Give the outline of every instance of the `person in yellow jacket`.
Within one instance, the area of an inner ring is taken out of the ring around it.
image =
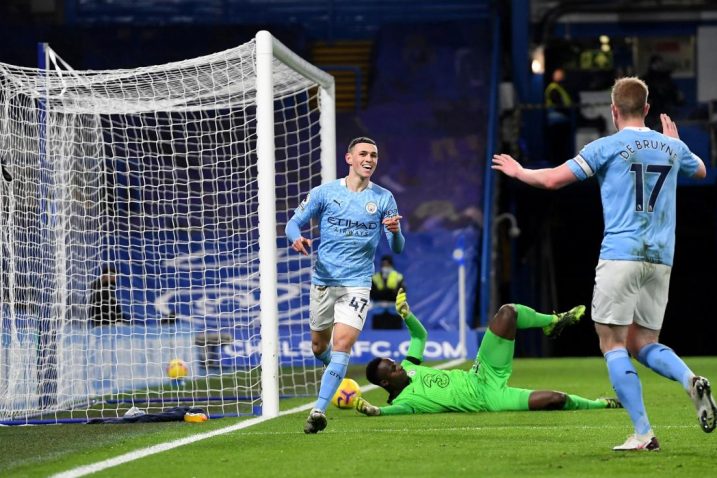
[[[396,314],[392,306],[396,299],[398,292],[401,288],[405,289],[404,280],[404,276],[394,268],[393,260],[390,255],[386,255],[381,258],[381,265],[380,270],[373,274],[370,295],[373,306],[376,311],[373,315],[373,329],[398,329],[402,328],[402,320],[400,316]]]
[[[544,96],[547,120],[548,157],[551,162],[561,161],[574,155],[574,133],[573,129],[575,117],[573,109],[573,102],[570,94],[563,84],[566,75],[562,68],[557,68],[552,74],[552,80],[545,89]]]
[[[600,136],[606,132],[606,122],[604,116],[586,117],[582,112],[579,102],[576,104],[569,91],[565,86],[566,74],[565,70],[557,67],[553,72],[551,78],[552,80],[545,89],[544,96],[548,126],[548,147],[550,160],[555,163],[559,163],[575,155],[574,145],[575,137],[575,128],[587,128],[594,129]]]
[[[561,68],[557,68],[552,75],[552,80],[545,89],[545,105],[549,108],[569,108],[572,104],[572,99],[569,93],[563,85],[562,83],[565,79],[565,71]]]

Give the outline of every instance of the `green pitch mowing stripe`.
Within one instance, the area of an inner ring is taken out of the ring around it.
[[[95,463],[78,467],[52,476],[52,478],[75,478],[84,476],[153,455],[200,441],[229,433],[263,423],[276,417],[268,418],[260,417],[251,419],[220,429],[203,433],[137,450],[112,458]],[[283,416],[308,410],[316,403],[312,402],[284,411],[280,412],[278,416]],[[462,364],[466,360],[458,359],[435,366],[438,368],[449,368]],[[377,389],[376,385],[361,386],[362,393]]]

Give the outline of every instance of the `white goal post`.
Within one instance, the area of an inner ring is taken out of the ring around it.
[[[274,151],[274,110],[273,59],[277,59],[320,85],[320,102],[323,107],[320,123],[321,129],[321,170],[324,183],[336,178],[335,121],[335,94],[333,77],[297,56],[267,32],[262,30],[256,37],[257,79],[257,128],[258,132],[257,147],[259,190],[259,248],[262,324],[262,388],[263,416],[277,417],[279,411],[278,348],[278,323],[276,261],[276,231]]]
[[[334,78],[301,58],[264,30],[251,41],[232,49],[197,58],[161,65],[119,70],[74,70],[48,47],[40,69],[0,64],[0,260],[0,423],[55,423],[119,417],[134,406],[151,412],[173,406],[202,407],[212,416],[261,414],[270,418],[278,414],[280,396],[315,396],[322,372],[311,352],[308,318],[308,295],[312,259],[290,253],[282,228],[309,189],[336,177]]]

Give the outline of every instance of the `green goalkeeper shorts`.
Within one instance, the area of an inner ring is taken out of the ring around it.
[[[480,345],[477,357],[479,364],[476,371],[487,411],[519,411],[528,410],[529,397],[533,390],[508,387],[507,383],[512,373],[512,365],[514,353],[514,341],[502,338],[487,330]]]

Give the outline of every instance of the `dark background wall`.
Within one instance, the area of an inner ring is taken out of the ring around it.
[[[117,9],[118,2],[65,0],[52,3],[57,7],[51,12],[33,12],[28,2],[6,1],[0,8],[0,62],[36,67],[36,42],[47,41],[75,68],[120,68],[156,64],[198,56],[229,48],[249,40],[259,28],[268,28],[284,43],[310,60],[313,42],[365,39],[381,43],[381,27],[397,21],[423,23],[434,20],[470,22],[488,12],[503,17],[503,72],[492,72],[511,82],[529,81],[521,78],[511,62],[517,54],[524,56],[516,62],[529,62],[529,51],[514,52],[510,46],[529,35],[531,45],[539,35],[532,35],[541,25],[526,26],[525,31],[510,28],[511,11],[507,6],[530,8],[531,1],[494,2],[486,1],[415,2],[410,10],[400,1],[370,2],[348,2],[304,1],[292,6],[285,2],[270,2],[275,6],[242,11],[242,5],[256,2],[230,1],[187,2],[184,11],[169,13],[159,10]],[[505,240],[500,253],[505,263],[499,294],[500,302],[522,302],[537,308],[562,310],[578,303],[589,304],[602,233],[602,214],[596,181],[592,180],[555,192],[539,191],[499,178],[502,191],[497,203],[498,210],[514,212],[523,234],[517,239]],[[677,247],[663,340],[682,354],[713,354],[717,349],[714,343],[717,322],[710,316],[709,299],[717,284],[712,273],[717,263],[717,204],[713,179],[701,186],[681,186],[678,195]],[[477,152],[472,131],[484,133],[485,110],[480,104],[456,103],[453,90],[436,93],[437,101],[428,107],[412,99],[411,105],[394,101],[388,121],[396,126],[393,138],[382,138],[397,145],[412,141],[401,124],[420,120],[422,114],[431,115],[431,126],[440,126],[447,137],[457,138],[460,165],[473,164],[477,175],[486,151]],[[612,35],[692,35],[700,22],[671,22],[663,20],[659,22],[592,24],[568,27],[558,22],[549,33],[551,37],[594,37],[607,30]],[[594,355],[599,353],[591,322],[587,320],[556,342],[547,343],[534,334],[525,334],[520,354]],[[515,133],[500,131],[522,145],[518,152],[525,158],[545,159],[539,145],[527,149],[525,138],[531,132],[544,138],[543,125],[528,123]],[[451,165],[450,158],[437,161],[433,151],[405,155],[401,164],[432,168],[438,173]],[[380,108],[361,113],[341,113],[339,122],[348,127],[364,127],[373,115],[384,115]],[[407,56],[399,60],[413,62],[417,75],[441,75],[431,69],[421,72],[423,58]],[[459,209],[483,207],[474,191],[468,191]],[[694,99],[694,82],[682,80],[681,87]],[[387,95],[372,88],[369,103]],[[470,108],[469,114],[460,114],[460,121],[450,112]],[[414,35],[420,39],[421,27],[416,25]],[[476,214],[460,220],[481,220]],[[606,5],[626,2],[593,2]],[[375,76],[366,78],[375,87]],[[282,3],[284,10],[271,9]],[[533,164],[552,165],[554,161]],[[532,102],[518,97],[517,102]]]
[[[566,68],[569,80],[567,85],[575,100],[579,91],[607,91],[617,75],[643,75],[648,51],[640,51],[640,42],[664,41],[667,46],[685,45],[703,27],[715,27],[715,2],[697,2],[688,5],[680,2],[666,2],[658,8],[651,2],[630,2],[529,2],[542,5],[542,14],[533,18],[528,31],[531,45],[545,47],[545,73],[524,80],[529,92],[520,99],[528,108],[543,100],[540,94],[556,67]],[[501,288],[502,301],[523,301],[539,308],[563,310],[579,303],[590,304],[603,229],[602,210],[597,182],[591,179],[556,192],[540,191],[500,178],[501,192],[497,208],[515,213],[523,234],[517,239],[509,241],[513,259],[509,278]],[[709,314],[709,300],[717,283],[711,271],[717,264],[717,207],[714,172],[714,142],[710,146],[710,136],[716,130],[708,115],[709,104],[699,102],[696,94],[698,81],[714,81],[713,77],[701,77],[695,72],[674,79],[685,100],[672,113],[680,128],[681,137],[691,149],[702,157],[708,168],[708,178],[703,182],[682,181],[678,188],[675,262],[672,273],[670,294],[661,340],[685,355],[714,354],[717,350],[713,340],[717,327]],[[520,352],[526,355],[545,353],[559,355],[599,355],[598,342],[589,319],[557,341],[551,343],[532,333],[522,333],[527,340]],[[550,137],[540,125],[541,115],[526,109],[521,124],[521,141],[503,146],[522,157],[530,167],[551,167],[561,163],[570,156],[552,156],[544,147]],[[600,35],[608,36],[613,61],[604,69],[581,66],[581,54],[601,48]],[[712,47],[695,43],[694,62],[698,51]],[[513,28],[512,39],[520,38],[521,32]],[[520,78],[510,73],[507,79],[518,82]],[[572,141],[567,135],[557,141]],[[519,1],[510,3],[514,10]]]
[[[504,293],[505,301],[523,301],[536,306],[544,302],[541,292],[554,298],[556,310],[565,310],[577,304],[591,304],[594,281],[594,270],[597,264],[603,231],[603,218],[597,181],[589,180],[556,191],[543,191],[516,184],[507,184],[504,193],[515,199],[515,205],[522,234],[516,242],[516,279]],[[675,260],[671,278],[670,294],[661,340],[682,355],[710,355],[716,352],[717,323],[711,316],[710,300],[717,289],[717,278],[713,272],[717,263],[717,236],[714,225],[717,212],[714,184],[701,186],[683,186],[678,188],[678,199]],[[577,327],[566,330],[559,340],[547,342],[531,333],[522,333],[530,341],[521,348],[523,355],[535,355],[535,348],[559,356],[599,355],[599,348],[588,308],[587,317]],[[532,350],[530,342],[537,343]],[[554,284],[549,283],[552,276]]]

